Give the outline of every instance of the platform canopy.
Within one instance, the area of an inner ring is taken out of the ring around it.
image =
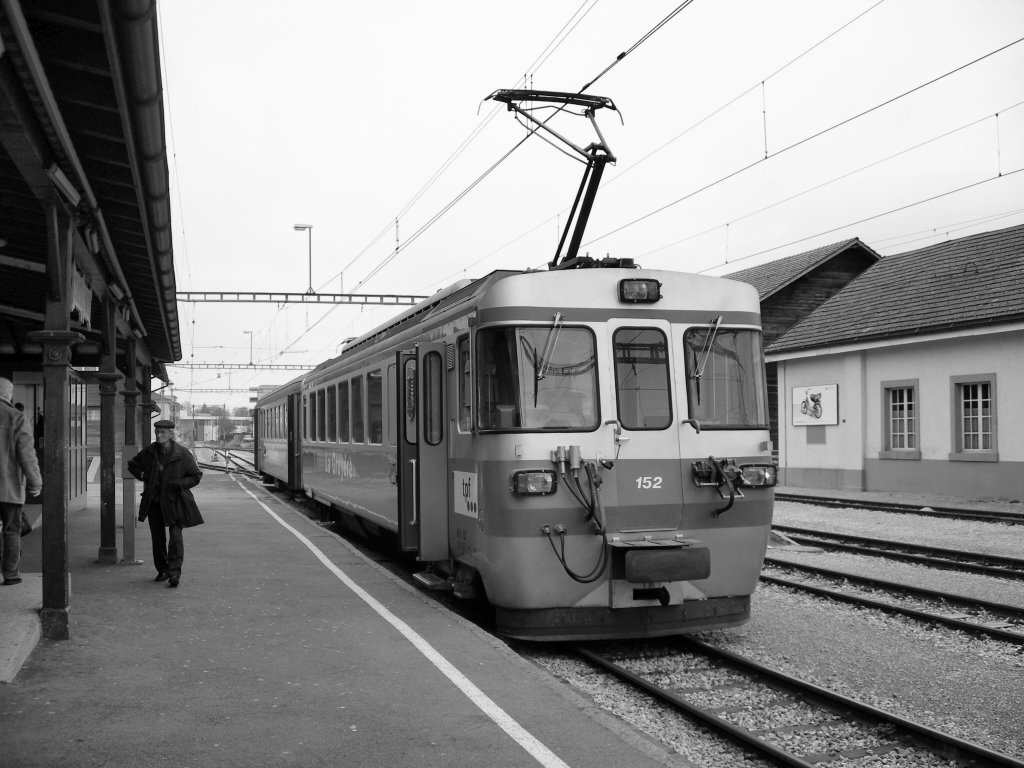
[[[26,370],[39,365],[43,347],[36,332],[56,329],[70,333],[70,365],[76,368],[98,366],[104,342],[114,338],[120,369],[127,340],[133,340],[134,358],[166,381],[164,364],[182,359],[173,262],[168,168],[166,152],[156,0],[0,0],[0,370]]]

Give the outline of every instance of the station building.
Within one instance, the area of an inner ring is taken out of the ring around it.
[[[778,337],[767,339],[766,361],[775,374],[780,483],[798,487],[935,494],[978,499],[1024,500],[1024,287],[1024,225],[962,238],[878,259]]]

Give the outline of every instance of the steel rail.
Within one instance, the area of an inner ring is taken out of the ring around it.
[[[834,497],[792,494],[778,492],[774,495],[776,500],[830,507],[845,507],[946,518],[951,518],[992,522],[1001,522],[1012,525],[1024,523],[1024,507],[1020,513],[995,510],[979,510],[960,507],[937,507],[898,503]]]
[[[889,614],[905,616],[928,624],[939,624],[962,631],[984,636],[1018,645],[1024,645],[1024,634],[1013,632],[1003,629],[970,622],[951,617],[934,614],[919,610],[891,604],[885,602],[769,575],[761,574],[759,580],[769,583],[814,594],[850,604],[882,611]]]
[[[942,757],[974,765],[980,758],[986,765],[1024,768],[1024,763],[1012,757],[939,731],[924,725],[794,677],[690,637],[676,640],[681,647],[689,646],[699,652],[724,662],[752,678],[770,682],[836,714],[853,713],[858,719],[897,727],[902,730],[901,740],[924,748]],[[677,708],[753,750],[783,765],[805,767],[820,764],[821,760],[811,762],[763,741],[758,734],[725,721],[710,710],[699,707],[591,650],[577,646],[576,653],[653,696]]]
[[[881,721],[898,727],[923,740],[930,749],[934,747],[939,754],[958,760],[965,756],[971,759],[984,759],[992,765],[1024,768],[1024,762],[969,741],[958,738],[895,714],[791,676],[725,650],[692,638],[680,638],[679,643],[697,647],[709,655],[720,657],[742,669],[746,669],[799,691],[809,696],[827,701],[855,712],[861,716]]]
[[[989,601],[964,595],[954,595],[936,590],[853,574],[843,571],[786,560],[768,555],[764,558],[765,562],[776,566],[798,570],[835,579],[841,579],[851,582],[888,591],[897,591],[923,598],[950,603],[967,609],[977,608],[1002,617],[1024,619],[1024,606],[1011,605]]]
[[[1024,560],[1005,556],[917,545],[905,542],[877,539],[784,525],[772,525],[773,529],[784,534],[794,542],[816,546],[879,556],[961,570],[1014,579],[1024,579]]]
[[[624,668],[607,658],[582,647],[573,649],[582,657],[650,694],[657,699],[665,702],[718,731],[724,731],[733,740],[742,744],[756,753],[768,756],[778,764],[798,768],[813,768],[814,764],[800,759],[799,757],[759,739],[754,733],[726,721],[709,711],[693,704],[667,690]]]

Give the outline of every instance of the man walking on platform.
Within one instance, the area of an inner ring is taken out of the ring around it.
[[[169,420],[159,420],[154,425],[156,441],[144,448],[129,461],[128,470],[135,478],[145,482],[140,504],[139,521],[148,519],[152,538],[154,563],[157,570],[156,581],[168,581],[169,587],[178,587],[184,556],[182,528],[199,525],[204,522],[190,489],[200,482],[202,475],[191,452],[175,442],[175,423]]]
[[[0,566],[2,570],[4,587],[22,583],[19,570],[21,551],[22,509],[25,501],[26,485],[29,496],[38,496],[42,489],[42,479],[33,444],[33,437],[23,414],[13,406],[13,383],[8,379],[0,377],[0,524],[2,528],[2,544],[0,548]]]

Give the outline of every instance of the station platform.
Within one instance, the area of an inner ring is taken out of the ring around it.
[[[207,524],[185,531],[185,560],[179,588],[155,581],[147,524],[135,526],[137,564],[99,565],[99,485],[91,484],[87,509],[69,514],[70,640],[40,640],[41,566],[39,529],[23,538],[22,585],[0,588],[0,651],[8,682],[0,684],[0,764],[6,768],[65,766],[172,766],[179,768],[286,766],[471,766],[508,767],[689,766],[688,761],[640,735],[511,651],[505,644],[455,615],[389,573],[252,480],[208,471],[195,493]],[[26,507],[38,526],[39,505]]]

